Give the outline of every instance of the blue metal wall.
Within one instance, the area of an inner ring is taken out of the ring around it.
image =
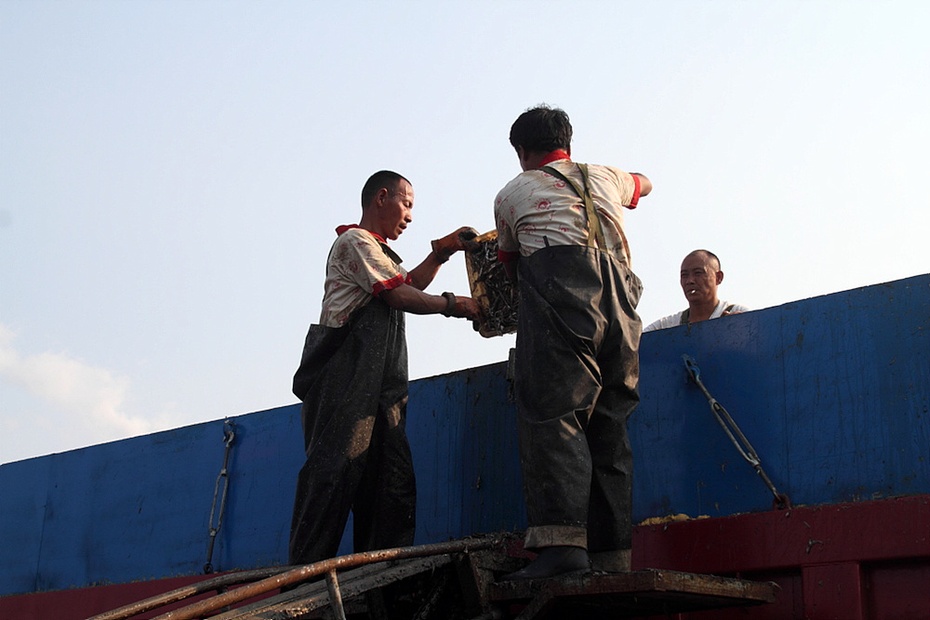
[[[201,573],[207,557],[211,509],[225,450],[223,420],[0,466],[0,595]],[[417,543],[436,542],[473,533],[518,529],[524,522],[513,415],[508,402],[504,363],[411,382],[407,429],[414,452],[419,495]],[[216,571],[286,563],[290,519],[296,475],[304,460],[298,404],[231,418],[236,434],[230,455],[227,506],[211,559]],[[340,552],[351,552],[351,541],[346,536]]]
[[[758,452],[771,480],[797,504],[814,504],[930,492],[930,274],[703,323],[645,334],[641,345],[641,404],[631,424],[636,470],[634,520],[671,513],[718,516],[770,508],[772,495],[728,441],[699,390],[689,382],[680,356],[687,353],[697,361],[705,385],[733,416]],[[206,558],[214,485],[224,457],[223,420],[0,466],[0,595],[200,573]],[[408,426],[417,469],[419,498],[417,543],[433,542],[480,532],[520,529],[524,523],[513,409],[507,398],[506,364],[502,363],[412,382]],[[298,405],[233,417],[237,436],[231,453],[228,505],[212,558],[216,571],[285,563],[294,480],[303,459]]]
[[[674,512],[715,516],[767,509],[773,497],[727,439],[699,390],[688,381],[680,355],[689,354],[697,361],[705,386],[727,409],[758,452],[764,468],[780,491],[787,492],[794,504],[818,504],[929,492],[930,482],[930,276],[919,277],[811,299],[719,320],[645,334],[641,347],[641,405],[636,414],[634,436],[636,452],[636,517]]]

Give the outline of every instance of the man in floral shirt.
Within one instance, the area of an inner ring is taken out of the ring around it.
[[[397,239],[411,222],[414,196],[410,182],[396,172],[382,171],[371,176],[362,191],[362,218],[357,225],[340,226],[328,260],[320,325],[311,325],[293,385],[295,395],[304,402],[301,413],[307,459],[298,477],[289,551],[290,564],[307,564],[335,556],[351,509],[354,514],[354,544],[356,552],[413,544],[415,527],[415,477],[405,427],[408,380],[404,312],[476,319],[479,311],[473,299],[450,294],[432,295],[423,292],[449,257],[464,246],[463,228],[433,243],[433,250],[420,265],[408,272],[400,266],[401,260],[387,244]]]
[[[520,451],[528,520],[525,547],[540,552],[535,561],[506,579],[538,579],[589,569],[615,571],[630,570],[631,529],[632,454],[625,426],[638,401],[638,348],[642,326],[635,310],[641,291],[641,283],[630,268],[630,250],[623,229],[623,208],[631,209],[653,188],[647,177],[608,166],[577,164],[571,161],[572,128],[566,112],[541,105],[522,114],[514,123],[509,136],[523,171],[500,191],[495,202],[499,257],[510,274],[518,274],[520,295],[515,362],[515,377]]]

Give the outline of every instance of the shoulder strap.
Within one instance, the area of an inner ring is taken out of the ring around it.
[[[588,185],[588,172],[586,164],[578,164],[584,184],[583,189],[578,186],[578,184],[563,174],[552,166],[543,166],[541,169],[565,182],[574,190],[577,195],[583,199],[588,220],[588,247],[596,247],[606,251],[606,245],[600,221],[593,204]]]
[[[685,309],[681,314],[680,326],[688,323],[690,313],[690,309]],[[730,304],[722,312],[721,316],[727,315],[733,308],[737,304]]]
[[[378,243],[384,252],[393,262],[399,266],[402,262],[401,257],[396,253],[385,243]]]

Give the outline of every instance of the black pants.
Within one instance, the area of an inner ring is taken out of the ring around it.
[[[308,334],[301,366],[295,378],[295,392],[303,399],[302,419],[307,459],[299,473],[292,521],[289,555],[290,564],[307,564],[335,556],[351,509],[354,516],[354,542],[355,552],[409,545],[414,541],[416,492],[412,460],[405,429],[408,376],[403,313],[376,299],[355,313],[349,325],[336,329],[313,325]]]
[[[642,325],[635,310],[641,291],[641,283],[627,266],[597,249],[554,245],[519,260],[520,298],[516,353],[516,386],[520,451],[529,526],[525,544],[530,549],[564,544],[584,547],[595,553],[629,549],[631,545],[632,453],[627,433],[627,421],[638,403],[639,345]]]

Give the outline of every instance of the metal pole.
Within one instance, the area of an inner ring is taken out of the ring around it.
[[[329,593],[330,600],[330,604],[333,610],[336,620],[347,620],[343,603],[341,592],[338,581],[337,575],[335,570],[330,570],[326,575],[327,588]]]

